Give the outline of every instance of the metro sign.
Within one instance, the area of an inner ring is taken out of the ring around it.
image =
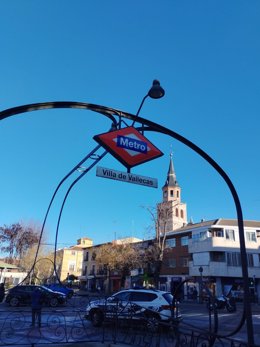
[[[145,137],[138,131],[133,127],[130,126],[122,129],[109,132],[94,136],[93,138],[116,158],[125,166],[128,168],[135,166],[154,159],[163,155],[163,153],[157,148]]]

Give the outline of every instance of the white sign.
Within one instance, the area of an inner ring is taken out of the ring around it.
[[[112,179],[126,182],[131,183],[157,188],[158,187],[158,183],[157,179],[144,176],[142,176],[130,173],[118,171],[102,167],[97,167],[96,170],[96,176]]]

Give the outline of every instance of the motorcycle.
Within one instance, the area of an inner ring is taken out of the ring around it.
[[[209,298],[209,302],[207,304],[207,308],[211,311],[218,309],[225,309],[225,307],[228,312],[235,312],[236,310],[236,303],[234,298],[232,297],[230,298],[224,295],[222,295],[216,298],[212,301]]]

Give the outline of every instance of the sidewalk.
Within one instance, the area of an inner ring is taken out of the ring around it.
[[[128,347],[129,346],[133,347],[133,345],[122,344],[118,343],[114,344],[115,343],[109,343],[91,342],[84,342],[76,343],[77,342],[73,343],[57,344],[54,345],[57,347]],[[46,344],[38,344],[35,346],[40,347],[46,347]]]

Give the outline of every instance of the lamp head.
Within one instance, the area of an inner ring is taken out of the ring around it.
[[[149,96],[154,99],[158,99],[164,96],[165,94],[165,93],[164,89],[160,86],[160,82],[158,80],[154,80],[153,83],[153,84],[151,88],[148,93]]]

